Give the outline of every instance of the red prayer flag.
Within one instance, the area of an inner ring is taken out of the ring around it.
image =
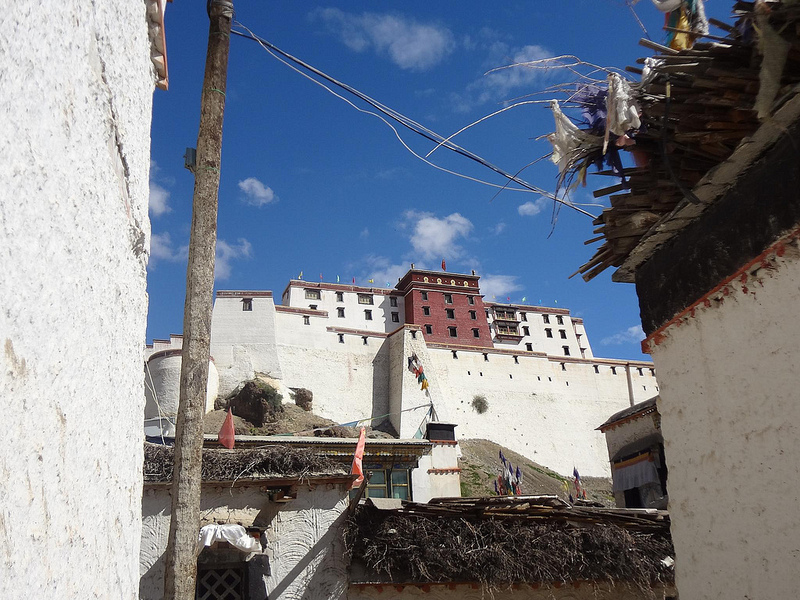
[[[446,264],[444,259],[443,258],[441,265],[443,271],[446,271]]]
[[[218,434],[218,441],[225,447],[229,449],[233,449],[235,441],[235,432],[231,409],[229,408],[224,422]]]
[[[364,479],[362,464],[365,445],[365,428],[362,426],[351,469],[351,474],[357,474],[358,478],[352,483],[351,488],[352,489],[360,487]]]

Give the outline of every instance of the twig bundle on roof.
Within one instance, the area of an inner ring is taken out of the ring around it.
[[[428,582],[479,582],[493,589],[516,583],[549,583],[587,581],[620,582],[648,593],[655,584],[673,584],[672,569],[663,560],[674,555],[667,520],[626,519],[608,510],[609,519],[596,509],[580,509],[563,506],[525,506],[524,500],[487,510],[474,510],[468,503],[482,500],[464,499],[448,506],[408,504],[403,510],[379,510],[369,505],[361,506],[351,519],[345,536],[348,550],[354,558],[363,561],[370,571],[395,583]]]
[[[800,4],[784,2],[756,3],[739,1],[734,3],[735,27],[712,19],[711,23],[727,32],[727,37],[703,36],[716,41],[695,43],[690,49],[678,51],[643,40],[643,44],[660,52],[657,56],[639,60],[644,68],[628,67],[628,71],[641,74],[641,82],[632,86],[633,97],[641,112],[641,126],[628,133],[633,144],[623,143],[622,149],[633,152],[637,167],[622,170],[622,182],[594,191],[594,197],[610,195],[610,204],[594,222],[594,237],[585,243],[603,241],[593,257],[577,271],[588,281],[608,268],[620,266],[643,237],[682,202],[696,202],[691,189],[712,169],[730,157],[742,140],[753,134],[762,121],[799,90],[800,78]],[[596,136],[593,152],[568,165],[559,175],[559,182],[584,182],[587,165],[608,153],[600,153]],[[597,128],[590,122],[581,129],[587,134],[598,135]],[[618,166],[613,166],[602,175],[620,175]]]
[[[202,481],[234,481],[239,479],[268,478],[303,478],[316,475],[334,475],[347,473],[342,465],[309,449],[280,446],[266,446],[250,450],[203,449],[202,474]],[[167,482],[172,480],[173,464],[173,447],[145,443],[144,482]]]

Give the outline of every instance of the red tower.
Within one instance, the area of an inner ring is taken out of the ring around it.
[[[490,348],[493,346],[484,306],[478,283],[479,278],[476,274],[467,275],[454,273],[419,270],[411,268],[399,281],[396,288],[404,294],[405,302],[405,323],[420,325],[426,342]]]

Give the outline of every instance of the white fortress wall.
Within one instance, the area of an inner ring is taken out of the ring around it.
[[[141,526],[143,365],[147,303],[145,271],[149,241],[148,186],[152,100],[154,81],[146,2],[111,2],[64,0],[60,2],[6,2],[0,27],[3,134],[0,138],[0,179],[4,186],[0,210],[2,273],[0,324],[0,389],[14,416],[6,422],[0,458],[0,536],[4,566],[0,586],[1,598],[135,598],[138,585],[137,558]],[[113,427],[97,427],[97,422],[113,415]]]
[[[624,367],[616,367],[618,375],[613,375],[610,367],[602,363],[569,362],[538,356],[517,356],[489,351],[456,350],[457,358],[453,358],[453,349],[429,348],[429,354],[435,368],[430,378],[438,377],[445,409],[453,423],[458,423],[457,433],[458,439],[485,438],[501,444],[563,474],[570,474],[575,466],[583,475],[610,476],[604,435],[594,430],[612,414],[630,405]],[[488,411],[479,415],[471,405],[474,396],[479,394],[487,397]],[[649,381],[654,391],[655,382],[648,369],[639,381]],[[635,402],[646,400],[644,389],[640,395],[635,389]],[[594,364],[598,364],[599,373],[595,373]]]
[[[234,291],[232,292],[218,292],[214,305],[211,330],[211,355],[214,359],[219,375],[219,393],[224,396],[233,391],[240,382],[254,378],[255,373],[262,373],[274,378],[280,379],[281,373],[276,347],[276,319],[275,306],[270,292]]]
[[[296,312],[277,312],[278,329],[277,346],[283,382],[289,388],[307,388],[313,392],[313,409],[316,414],[340,422],[348,422],[388,413],[389,381],[388,349],[385,334],[381,332],[368,332],[363,329],[331,328],[334,324],[324,311],[316,311],[320,314],[312,315]]]
[[[392,369],[400,369],[399,378],[392,379],[395,386],[392,392],[391,417],[394,426],[401,438],[410,438],[415,436],[427,414],[429,405],[433,404],[439,421],[449,422],[450,414],[438,374],[422,334],[416,326],[406,326],[394,336],[402,339],[402,346],[398,344],[392,347]],[[408,358],[415,354],[428,380],[429,388],[424,392],[416,377],[408,368]]]

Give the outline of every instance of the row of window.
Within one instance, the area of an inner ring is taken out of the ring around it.
[[[454,326],[448,326],[447,328],[449,337],[456,338],[458,337],[458,328]],[[433,326],[429,324],[425,324],[424,327],[425,333],[429,335],[433,334]],[[472,333],[474,338],[480,338],[480,332],[479,328],[472,328]]]
[[[305,298],[308,300],[321,300],[322,292],[320,289],[305,289]],[[372,294],[359,293],[357,295],[359,304],[368,305],[374,305],[374,298]],[[336,292],[336,302],[344,302],[344,292],[338,291]],[[398,307],[398,299],[394,296],[390,296],[389,299],[391,307]]]
[[[364,319],[368,321],[373,320],[372,310],[368,309],[364,310]],[[340,319],[345,317],[345,307],[337,307],[337,315]],[[399,323],[399,312],[391,312],[391,322]],[[305,326],[310,324],[310,318],[307,314],[303,316]]]
[[[443,294],[445,304],[453,304],[453,295],[449,293]],[[420,296],[422,301],[429,301],[428,291],[421,291]],[[466,297],[469,305],[475,305],[474,296],[468,295]]]

